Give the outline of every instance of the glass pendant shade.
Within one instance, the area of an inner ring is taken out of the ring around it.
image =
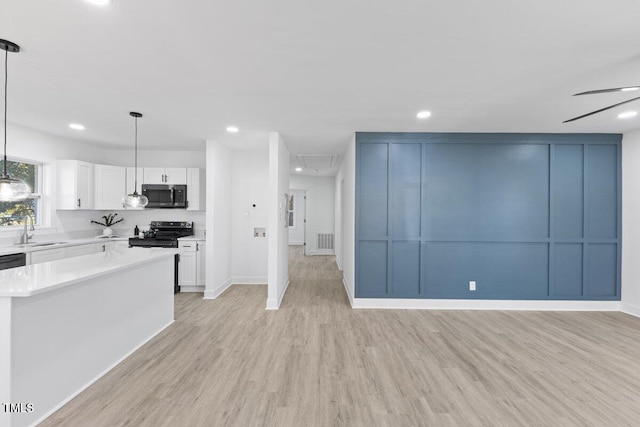
[[[135,190],[134,193],[126,196],[123,200],[123,205],[128,208],[141,208],[145,207],[148,203],[148,199],[146,196],[138,194]]]
[[[31,189],[25,182],[5,176],[5,177],[0,178],[0,201],[3,202],[14,201],[18,201],[26,199],[31,195]]]

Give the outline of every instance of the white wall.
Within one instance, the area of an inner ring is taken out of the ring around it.
[[[278,309],[283,298],[289,283],[288,274],[288,230],[285,226],[284,212],[285,208],[285,195],[289,190],[289,184],[290,154],[283,140],[277,132],[270,133],[269,152],[269,225],[267,232],[268,240],[268,290],[267,309]]]
[[[621,310],[640,317],[640,265],[638,261],[640,257],[640,131],[624,134],[622,145],[622,228],[623,232],[622,241],[622,279]]]
[[[232,178],[231,213],[232,239],[231,272],[233,284],[267,284],[268,260],[268,238],[255,238],[254,233],[254,227],[268,228],[269,203],[269,151],[253,152],[245,152],[233,151],[232,156]]]
[[[206,166],[207,172],[206,179],[207,193],[206,204],[207,208],[206,223],[207,235],[206,254],[206,281],[205,298],[215,298],[223,292],[231,283],[231,210],[232,152],[225,144],[208,140],[206,144]]]
[[[345,287],[352,305],[355,292],[355,176],[355,164],[356,160],[355,151],[355,135],[345,153],[342,157],[343,161],[335,178],[336,198],[340,197],[335,203],[340,205],[336,212],[341,215],[334,220],[342,225],[336,228],[337,233],[338,246],[342,249],[340,254],[337,254],[338,265],[342,267],[343,271],[343,279]],[[342,181],[342,192],[340,191],[341,185]]]
[[[307,255],[324,254],[333,254],[335,251],[318,250],[317,245],[317,233],[335,233],[335,177],[308,176],[291,174],[289,187],[292,189],[302,189],[307,191],[306,209],[307,227],[307,245],[306,247]]]

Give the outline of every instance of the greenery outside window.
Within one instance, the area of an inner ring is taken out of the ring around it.
[[[20,226],[24,224],[26,216],[30,216],[36,225],[41,224],[41,189],[42,165],[36,162],[7,160],[7,172],[12,178],[22,180],[28,184],[32,191],[32,195],[25,200],[14,202],[0,202],[0,227],[15,226]],[[0,159],[0,171],[4,166],[4,161]]]

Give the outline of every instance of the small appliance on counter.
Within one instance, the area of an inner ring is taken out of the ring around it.
[[[160,248],[178,248],[178,238],[182,237],[191,236],[194,234],[192,222],[171,221],[151,221],[149,232],[145,231],[143,237],[135,237],[129,238],[129,247]],[[179,278],[179,265],[180,257],[177,253],[175,258],[174,281],[174,293],[181,292],[178,284]]]

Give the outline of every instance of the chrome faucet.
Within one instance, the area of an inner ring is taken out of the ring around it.
[[[34,233],[29,234],[28,231],[35,231],[34,222],[33,218],[29,215],[25,215],[24,219],[23,217],[24,222],[24,226],[20,241],[21,244],[27,244],[32,237],[33,237]],[[29,221],[31,222],[31,225],[28,229],[28,225]]]

